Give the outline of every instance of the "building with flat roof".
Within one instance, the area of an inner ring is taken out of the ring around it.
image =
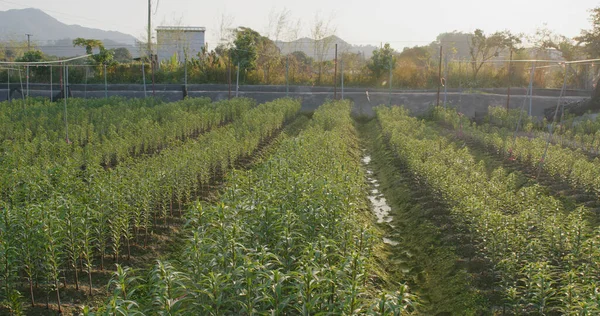
[[[157,34],[157,52],[159,63],[165,60],[169,60],[175,56],[179,62],[184,62],[186,52],[189,59],[200,53],[205,45],[205,27],[173,26],[160,26],[156,28]]]

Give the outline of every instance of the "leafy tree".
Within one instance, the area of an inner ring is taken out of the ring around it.
[[[257,44],[257,65],[262,69],[263,73],[263,81],[268,84],[271,83],[272,70],[277,67],[280,63],[280,50],[273,41],[266,37],[260,36]]]
[[[481,29],[476,29],[470,40],[469,53],[471,57],[471,65],[473,72],[473,79],[476,80],[479,72],[485,63],[495,57],[498,57],[502,50],[508,48],[512,48],[521,43],[520,36],[511,34],[509,31],[497,32],[487,36],[484,33]]]
[[[583,49],[586,54],[591,58],[598,58],[600,55],[600,6],[590,10],[591,14],[590,19],[592,23],[592,30],[582,30],[581,35],[575,38],[578,44],[584,44]],[[595,90],[592,97],[592,103],[600,107],[600,78],[595,86]]]
[[[123,47],[119,47],[121,48],[112,49],[113,56],[114,60],[120,63],[126,63],[130,62],[133,58],[130,52],[127,48]]]
[[[582,30],[580,36],[574,38],[578,44],[584,44],[584,50],[587,55],[591,58],[596,58],[600,56],[600,7],[597,7],[591,10],[590,9],[591,15],[590,20],[592,23],[592,29],[588,30]]]
[[[86,54],[91,55],[91,59],[95,61],[98,64],[107,64],[113,62],[113,51],[105,48],[101,40],[92,39],[76,38],[73,42],[73,47],[84,47],[86,50]],[[93,54],[94,47],[100,50],[98,54]]]
[[[555,49],[560,52],[562,56],[565,60],[570,61],[578,59],[581,57],[582,51],[581,47],[577,45],[574,40],[563,35],[553,33],[552,31],[545,27],[537,30],[534,36],[533,41],[535,46],[544,49],[550,48]]]
[[[240,27],[236,30],[234,43],[235,49],[231,53],[232,62],[237,65],[239,63],[240,69],[247,70],[252,70],[256,68],[256,62],[258,55],[257,47],[262,36],[257,32],[249,28],[244,27]]]
[[[44,55],[42,51],[38,50],[32,50],[24,53],[24,55],[19,58],[16,59],[17,62],[39,62],[44,60]]]
[[[395,51],[391,47],[389,43],[386,43],[383,47],[374,51],[370,61],[367,66],[371,72],[374,80],[380,79],[382,75],[389,71],[391,66],[392,71],[395,67],[396,62],[396,58],[394,55]]]

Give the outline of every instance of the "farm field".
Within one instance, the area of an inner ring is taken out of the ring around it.
[[[112,98],[105,100],[71,100],[68,107],[47,101],[0,103],[0,315],[205,315],[358,315],[594,315],[599,313],[600,239],[597,228],[600,192],[600,166],[597,158],[571,144],[598,132],[593,122],[564,128],[551,143],[532,119],[492,108],[485,124],[477,124],[454,110],[435,108],[424,119],[412,116],[403,106],[377,107],[374,117],[352,115],[350,101],[327,101],[312,113],[300,113],[300,100],[285,98],[262,104],[243,98],[215,102],[203,97],[168,103],[153,99],[135,100]],[[577,144],[593,150],[596,139]],[[519,123],[526,134],[514,133],[513,124]]]

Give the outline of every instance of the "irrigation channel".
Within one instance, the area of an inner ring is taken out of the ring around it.
[[[485,272],[486,266],[485,262],[477,257],[468,235],[463,233],[453,222],[449,209],[434,191],[407,169],[406,164],[391,151],[377,120],[359,116],[357,120],[357,128],[361,137],[364,150],[362,162],[367,169],[367,181],[369,185],[369,198],[376,225],[383,229],[382,240],[386,246],[383,256],[390,277],[399,282],[406,282],[420,299],[419,314],[428,315],[459,315],[480,314],[490,310],[491,301],[498,300],[492,286],[493,282]]]

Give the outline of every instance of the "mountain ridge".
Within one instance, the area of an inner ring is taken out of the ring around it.
[[[38,47],[45,53],[61,57],[78,55],[82,54],[82,49],[78,47],[72,47],[71,40],[78,37],[99,39],[104,42],[107,48],[125,47],[131,50],[135,48],[137,40],[134,36],[116,31],[110,31],[87,27],[76,24],[67,24],[62,22],[43,11],[36,8],[27,8],[25,9],[12,9],[4,11],[0,11],[0,41],[22,41],[26,39],[24,34],[32,34],[32,41],[34,45]]]

